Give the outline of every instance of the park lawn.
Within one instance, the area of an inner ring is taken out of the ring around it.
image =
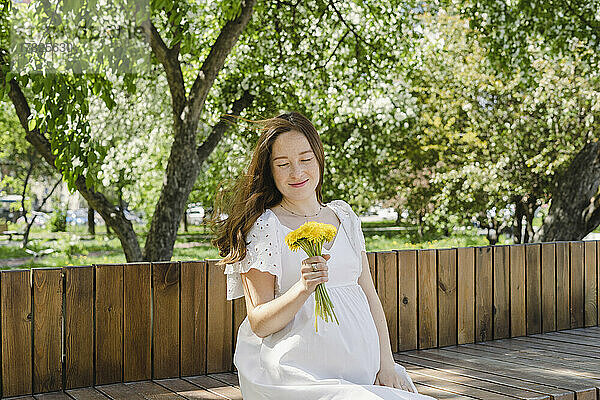
[[[14,241],[9,245],[0,245],[0,269],[75,266],[103,264],[125,263],[125,258],[121,249],[119,240],[113,235],[107,236],[103,228],[97,229],[98,233],[93,237],[87,234],[86,227],[78,226],[68,226],[68,232],[47,232],[38,227],[34,228],[28,248],[36,252],[53,249],[53,253],[37,258],[32,256],[19,247],[19,241]],[[388,250],[485,246],[488,242],[485,236],[477,235],[476,230],[467,230],[461,233],[456,233],[451,237],[427,237],[417,241],[405,232],[395,231],[371,231],[365,230],[365,240],[367,251],[381,251]],[[220,259],[216,248],[210,245],[210,236],[200,227],[190,225],[188,234],[180,230],[171,260],[182,261],[191,261],[207,259]],[[9,266],[1,261],[16,258],[29,258],[19,266]],[[145,240],[144,227],[138,226],[140,245],[143,246]],[[363,223],[363,228],[386,226],[381,223]],[[501,237],[499,244],[511,244],[512,240]]]

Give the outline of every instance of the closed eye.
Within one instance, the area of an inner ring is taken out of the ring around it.
[[[276,165],[279,167],[283,167],[289,164],[287,163],[283,163],[285,164]],[[304,159],[300,161],[310,161],[313,159],[311,158],[309,159]]]

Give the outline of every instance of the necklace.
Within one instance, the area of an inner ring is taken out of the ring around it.
[[[324,207],[320,206],[320,209],[317,213],[313,215],[301,215],[294,212],[290,210],[289,210],[280,203],[280,206],[286,210],[287,211],[297,216],[300,216],[306,218],[311,217],[315,217],[319,215],[323,208]]]

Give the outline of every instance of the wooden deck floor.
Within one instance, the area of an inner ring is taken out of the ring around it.
[[[474,399],[497,400],[522,399],[600,400],[600,327],[590,327],[466,345],[452,346],[436,349],[408,351],[395,354],[395,359],[408,370],[420,393],[426,394],[439,399]],[[114,384],[18,398],[23,399],[175,399],[242,399],[236,373],[220,373],[193,377]]]

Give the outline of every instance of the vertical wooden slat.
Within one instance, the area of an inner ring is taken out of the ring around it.
[[[597,286],[597,302],[596,306],[598,315],[598,325],[600,325],[600,241],[596,241],[596,248],[597,260],[596,264]]]
[[[398,287],[397,256],[395,251],[381,251],[377,253],[377,271],[376,275],[378,280],[377,291],[386,318],[392,351],[397,353],[398,349],[397,339],[398,335]]]
[[[32,269],[33,299],[33,338],[34,342],[33,355],[33,393],[40,393],[54,391],[62,389],[62,299],[63,289],[61,269],[37,269]]]
[[[66,389],[90,386],[94,385],[94,366],[93,362],[94,352],[94,268],[90,266],[84,267],[64,267],[65,291],[65,363]]]
[[[377,252],[367,252],[367,256],[369,264],[369,267],[372,279],[373,282],[376,290],[377,290],[377,286],[376,265],[376,256]]]
[[[493,274],[494,278],[493,297],[493,319],[494,339],[506,338],[510,337],[510,279],[509,250],[509,246],[493,246]]]
[[[476,341],[486,341],[493,339],[492,320],[492,299],[493,295],[492,284],[492,256],[491,247],[477,247],[475,251],[475,278],[476,280],[475,301]]]
[[[457,323],[458,319],[457,310],[457,267],[456,263],[457,257],[457,253],[456,249],[442,249],[438,251],[438,303],[439,321],[438,334],[439,338],[438,347],[453,345],[457,345]]]
[[[526,299],[527,303],[526,307],[527,313],[527,335],[541,333],[541,268],[540,264],[541,248],[540,244],[526,244],[526,283],[527,287],[526,292]]]
[[[510,281],[511,315],[511,337],[523,336],[526,335],[526,309],[525,290],[526,286],[525,277],[525,249],[524,245],[512,245],[510,248]]]
[[[123,375],[123,265],[96,265],[96,301],[95,305],[96,331],[95,341],[96,349],[96,380],[95,384],[99,385],[118,382],[122,381]]]
[[[556,272],[557,318],[557,330],[570,329],[570,259],[569,242],[555,242],[556,262]]]
[[[32,393],[31,320],[31,301],[30,270],[10,270],[0,272],[0,294],[1,316],[2,348],[2,395],[6,397],[28,394]]]
[[[556,272],[555,247],[554,243],[542,243],[541,274],[542,313],[542,332],[556,331]]]
[[[398,347],[400,351],[407,350],[417,349],[417,285],[417,250],[400,250],[398,253],[398,272],[399,294],[399,340]]]
[[[152,342],[153,354],[153,379],[160,379],[176,377],[180,376],[179,365],[180,361],[179,356],[180,337],[179,332],[180,321],[179,296],[180,266],[178,262],[157,262],[152,264],[153,294],[153,338]]]
[[[207,308],[206,303],[206,262],[202,261],[200,262],[181,262],[181,269],[181,375],[186,376],[206,374],[206,327],[207,317],[206,312]],[[243,297],[237,300],[245,301]]]
[[[437,346],[437,295],[436,250],[427,249],[429,250],[418,250],[417,269],[418,291],[418,329],[419,349],[433,348]]]
[[[207,373],[228,372],[231,364],[232,354],[232,327],[233,307],[232,302],[226,300],[226,277],[221,269],[215,265],[217,260],[208,260],[207,273],[207,307],[208,311],[207,318]]]
[[[124,338],[123,375],[124,381],[131,381],[151,379],[151,333],[151,267],[149,263],[129,263],[124,266]]]
[[[584,258],[585,262],[584,273],[584,325],[587,327],[598,325],[597,312],[597,295],[596,256],[596,243],[591,241],[586,241],[584,248]]]
[[[475,304],[475,249],[471,247],[467,248],[458,248],[457,253],[458,285],[458,344],[471,343],[475,342],[475,314],[474,310]]]
[[[584,268],[584,261],[583,242],[579,241],[580,242],[570,242],[570,250],[571,254],[570,258],[571,284],[571,290],[570,294],[571,300],[571,309],[570,328],[576,328],[583,327],[584,323],[584,294],[583,290]]]

